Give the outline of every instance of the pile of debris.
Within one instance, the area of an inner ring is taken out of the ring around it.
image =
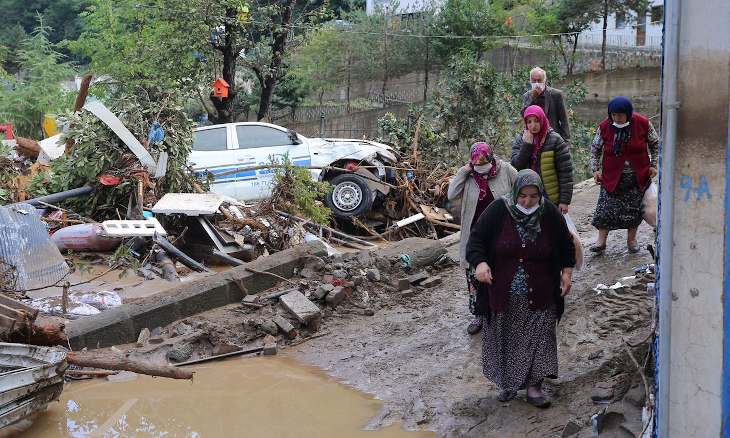
[[[427,247],[408,253],[398,248],[377,253],[362,251],[325,257],[308,257],[293,279],[282,279],[281,287],[259,294],[247,294],[241,302],[216,309],[177,321],[165,327],[155,327],[142,330],[136,345],[130,345],[127,352],[140,360],[148,360],[154,363],[190,364],[225,357],[235,354],[272,353],[277,346],[292,346],[327,334],[327,319],[353,315],[372,316],[382,308],[412,301],[425,291],[442,283],[438,272],[455,263],[437,241]]]

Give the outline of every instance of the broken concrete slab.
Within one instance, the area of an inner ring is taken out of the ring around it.
[[[246,295],[242,300],[243,305],[244,304],[256,304],[259,300],[259,296],[254,294],[249,294],[251,295]]]
[[[417,285],[429,278],[429,274],[427,272],[423,271],[409,276],[408,280],[411,285]]]
[[[409,289],[402,291],[400,294],[401,297],[406,298],[410,298],[416,295],[420,292],[416,289]]]
[[[86,347],[97,348],[127,343],[136,341],[140,330],[146,327],[167,326],[173,322],[198,313],[241,301],[244,293],[236,284],[241,282],[251,294],[263,292],[278,283],[278,279],[270,275],[251,273],[247,268],[262,272],[267,271],[285,277],[293,276],[294,269],[299,268],[306,257],[326,255],[326,247],[320,241],[313,241],[279,252],[273,257],[262,257],[250,263],[192,281],[179,284],[159,294],[144,298],[130,304],[125,304],[95,315],[72,321],[67,325],[66,330],[71,345],[75,350]]]
[[[285,318],[280,315],[276,315],[272,320],[276,325],[289,340],[294,339],[298,334],[296,328]]]
[[[151,336],[150,330],[147,328],[145,328],[140,331],[137,341],[137,345],[141,346],[148,342]]]
[[[327,304],[333,307],[335,307],[342,303],[349,295],[349,289],[342,287],[336,287],[331,291],[327,294],[326,299]]]
[[[313,321],[321,318],[321,311],[314,303],[309,300],[301,293],[297,291],[293,291],[280,297],[280,302],[285,309],[295,316],[298,321],[303,324],[308,324]]]
[[[398,290],[403,291],[410,289],[411,284],[408,278],[400,278],[402,279],[398,279],[396,283],[396,288],[397,286]]]
[[[421,286],[425,288],[430,288],[441,284],[443,279],[439,276],[432,276],[434,277],[430,277],[425,280],[421,282],[420,286]]]
[[[264,343],[262,353],[265,356],[276,355],[278,351],[278,348],[276,340],[272,335],[266,335],[264,339]]]

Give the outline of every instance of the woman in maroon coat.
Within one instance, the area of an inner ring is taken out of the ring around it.
[[[643,220],[642,202],[644,193],[657,173],[656,163],[659,138],[648,118],[634,111],[630,100],[619,95],[609,102],[607,118],[601,122],[591,148],[592,156],[591,163],[596,183],[602,186],[592,223],[599,231],[598,240],[590,250],[595,253],[602,253],[606,248],[606,242],[610,230],[627,229],[627,245],[629,253],[637,253],[639,249],[636,237],[638,227]]]
[[[538,407],[548,407],[551,403],[540,390],[544,377],[557,377],[558,367],[557,354],[556,325],[563,312],[565,295],[570,292],[575,256],[573,241],[564,219],[557,207],[544,197],[541,178],[534,170],[526,169],[519,172],[511,193],[489,205],[472,229],[467,249],[467,260],[476,271],[475,276],[488,299],[482,301],[483,309],[478,309],[485,317],[483,341],[483,371],[485,376],[500,387],[499,401],[508,401],[515,397],[519,389],[527,389],[527,402]]]

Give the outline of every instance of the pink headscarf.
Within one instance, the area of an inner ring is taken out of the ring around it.
[[[535,147],[532,155],[531,166],[534,171],[537,166],[537,157],[543,145],[545,139],[550,128],[550,124],[542,108],[537,105],[531,105],[524,110],[523,119],[525,123],[525,127],[527,130],[527,118],[530,116],[535,116],[540,123],[541,128],[538,134],[533,135]]]
[[[483,141],[472,144],[470,152],[472,170],[471,174],[478,186],[480,190],[479,200],[483,200],[489,189],[489,184],[488,180],[496,176],[498,169],[498,165],[489,145]],[[481,156],[484,156],[489,163],[493,164],[489,172],[485,174],[478,173],[474,168],[476,164]]]

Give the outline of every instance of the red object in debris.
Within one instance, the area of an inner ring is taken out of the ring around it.
[[[15,139],[13,131],[13,127],[12,123],[8,123],[6,124],[0,124],[0,133],[4,133],[5,135],[5,140],[11,140]]]
[[[213,91],[213,96],[220,98],[227,98],[229,95],[229,90],[230,86],[227,81],[222,78],[218,78],[212,83]]]
[[[60,250],[72,249],[70,250],[98,251],[109,251],[114,249],[121,243],[121,239],[106,237],[102,235],[102,229],[101,224],[94,223],[88,224],[81,224],[69,226],[61,229],[51,235],[51,239]]]
[[[355,161],[349,161],[345,164],[344,169],[354,172],[358,169],[358,163]]]
[[[120,184],[122,180],[120,177],[112,175],[106,174],[102,174],[97,177],[98,180],[102,185],[107,186],[116,186]]]

